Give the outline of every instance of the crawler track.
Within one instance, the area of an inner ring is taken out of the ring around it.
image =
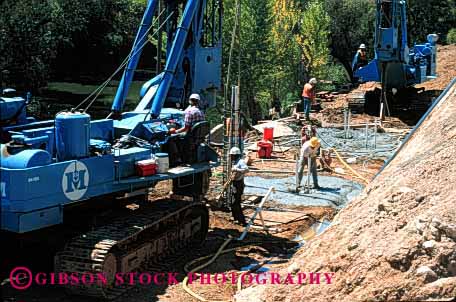
[[[136,272],[146,268],[148,264],[155,263],[165,256],[173,254],[176,250],[203,242],[206,236],[208,228],[208,212],[203,203],[168,200],[155,202],[145,210],[141,210],[127,217],[118,219],[109,224],[88,232],[70,240],[63,250],[55,256],[55,267],[57,272],[76,273],[80,275],[87,273],[102,274],[107,278],[107,284],[86,284],[68,285],[67,289],[72,294],[89,296],[108,299],[114,299],[128,290],[128,284],[116,285],[115,274],[119,272]]]

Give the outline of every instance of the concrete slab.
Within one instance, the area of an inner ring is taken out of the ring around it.
[[[328,176],[319,176],[319,183],[322,188],[321,190],[312,189],[309,193],[304,193],[302,189],[299,193],[292,193],[295,186],[295,177],[276,179],[272,178],[268,179],[256,176],[244,178],[246,186],[244,193],[248,195],[265,195],[269,188],[272,186],[276,188],[276,192],[273,194],[271,199],[277,202],[290,205],[315,206],[342,208],[351,200],[360,194],[363,188],[361,184],[348,180],[336,177]],[[302,180],[304,184],[305,179]]]

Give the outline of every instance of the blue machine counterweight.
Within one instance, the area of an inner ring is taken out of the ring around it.
[[[136,271],[152,258],[170,253],[173,249],[204,240],[208,225],[208,213],[201,200],[207,190],[211,169],[219,164],[217,153],[209,145],[206,139],[209,129],[208,122],[197,123],[184,137],[168,135],[168,129],[182,126],[187,98],[192,93],[201,93],[203,109],[215,105],[215,97],[221,85],[221,0],[195,0],[165,1],[168,14],[166,30],[168,44],[165,71],[147,82],[142,88],[138,105],[134,111],[122,112],[123,106],[153,17],[162,12],[156,12],[158,0],[149,0],[112,107],[112,118],[93,120],[85,111],[71,110],[60,112],[54,120],[37,122],[24,116],[24,99],[1,97],[0,106],[9,110],[1,116],[1,134],[8,142],[1,145],[0,185],[1,203],[1,232],[9,234],[34,234],[66,223],[64,213],[67,209],[94,205],[101,199],[108,208],[113,207],[119,198],[147,194],[147,190],[163,180],[173,180],[173,193],[191,197],[189,202],[169,200],[160,203],[146,204],[134,215],[124,215],[97,229],[87,224],[87,229],[95,229],[85,237],[78,236],[69,241],[55,259],[57,270],[71,272],[81,269],[95,272]],[[136,169],[136,162],[150,159],[154,154],[168,152],[171,168],[168,172],[149,176],[140,176]],[[107,298],[115,296],[105,288],[69,288],[76,293]],[[184,150],[178,163],[171,153],[171,142]],[[97,243],[92,240],[83,243],[83,238],[96,238],[104,248],[103,252],[96,249]],[[101,254],[94,259],[93,254]]]

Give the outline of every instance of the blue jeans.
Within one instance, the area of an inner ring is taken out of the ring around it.
[[[311,157],[310,164],[310,172],[312,176],[313,184],[313,185],[319,187],[318,183],[317,164],[316,159],[315,157]],[[300,158],[299,162],[298,179],[299,187],[301,184],[301,182],[304,175],[305,170],[305,166],[309,165],[308,164],[308,158]],[[306,185],[310,186],[310,183]]]
[[[303,110],[305,113],[306,119],[309,120],[310,111],[311,107],[311,100],[308,98],[304,97],[302,98],[303,104]]]

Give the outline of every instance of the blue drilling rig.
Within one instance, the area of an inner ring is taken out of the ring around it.
[[[408,47],[407,29],[406,0],[376,0],[376,19],[374,47],[375,53],[375,58],[366,65],[355,70],[353,75],[361,82],[375,81],[382,83],[382,101],[386,103],[387,99],[391,101],[391,95],[395,94],[399,91],[424,82],[428,80],[436,78],[436,54],[437,50],[436,43],[439,37],[435,34],[428,34],[426,43],[418,44],[414,44],[412,48]]]
[[[70,210],[78,226],[55,256],[55,270],[59,272],[89,272],[106,274],[109,285],[68,287],[73,293],[115,299],[124,289],[112,285],[115,273],[137,271],[152,259],[156,260],[179,248],[204,241],[208,228],[208,211],[202,200],[208,189],[211,169],[219,165],[218,154],[208,145],[209,124],[205,121],[197,123],[184,135],[171,135],[168,129],[182,127],[184,122],[182,109],[188,105],[187,100],[191,93],[200,93],[202,100],[200,106],[204,109],[214,106],[217,94],[221,88],[222,22],[222,0],[214,0],[149,0],[108,117],[93,121],[85,109],[74,108],[58,113],[53,120],[38,121],[26,115],[27,99],[4,94],[0,99],[1,165],[1,236],[16,238],[27,234],[39,239],[42,233],[66,224],[70,219]],[[155,20],[167,37],[165,69],[142,86],[138,104],[132,112],[124,112],[123,107],[143,48]],[[148,189],[165,180],[172,180],[174,194],[184,196],[181,200],[167,199],[163,201],[138,203],[140,209],[128,210],[123,206],[105,223],[91,223],[91,220],[104,220],[96,216],[101,208],[115,208],[126,199],[147,197]],[[138,175],[137,163],[154,157],[161,158],[168,154],[170,170],[147,176]],[[79,216],[78,208],[100,207],[85,216]],[[177,145],[179,161],[170,152],[170,144]]]

